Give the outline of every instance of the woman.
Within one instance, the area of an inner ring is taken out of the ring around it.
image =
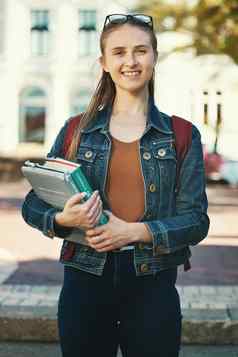
[[[107,15],[100,40],[102,75],[87,111],[82,116],[74,118],[77,123],[66,157],[82,164],[82,168],[95,191],[87,202],[81,202],[83,194],[77,194],[70,198],[61,212],[39,200],[32,190],[27,196],[23,208],[23,216],[27,223],[39,229],[47,236],[64,238],[60,260],[64,265],[64,281],[59,300],[58,320],[60,343],[64,357],[93,357],[97,356],[114,357],[119,344],[124,357],[178,357],[181,340],[181,314],[180,301],[175,285],[177,277],[177,267],[185,262],[191,255],[189,245],[196,245],[207,236],[209,224],[200,133],[193,124],[192,131],[192,142],[181,167],[179,191],[175,193],[176,175],[176,155],[170,117],[158,110],[154,103],[154,71],[158,56],[156,39],[153,29],[152,17],[144,15]],[[70,119],[64,124],[48,156],[64,156],[65,138]],[[76,228],[81,235],[81,243],[71,243],[67,239]],[[102,225],[97,225],[103,208],[108,213],[109,223]]]

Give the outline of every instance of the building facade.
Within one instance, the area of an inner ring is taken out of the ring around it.
[[[20,154],[32,150],[36,155],[47,152],[57,132],[67,118],[81,111],[86,107],[100,73],[100,68],[97,58],[99,54],[99,34],[106,14],[112,12],[125,12],[125,8],[116,2],[112,4],[104,0],[86,1],[88,0],[0,0],[0,88],[1,106],[0,127],[0,153],[8,155]]]
[[[101,72],[97,58],[100,54],[99,47],[99,36],[105,17],[108,13],[127,13],[132,3],[124,0],[112,2],[105,0],[0,0],[0,99],[1,106],[0,127],[0,155],[14,156],[18,155],[23,156],[44,155],[50,147],[57,132],[67,118],[85,109],[96,85]],[[204,143],[212,148],[217,120],[221,122],[221,133],[217,149],[229,156],[235,157],[233,146],[238,132],[238,123],[235,112],[238,90],[238,69],[227,56],[208,56],[201,58],[196,58],[191,51],[180,54],[173,54],[158,62],[156,73],[155,99],[160,109],[170,114],[180,115],[194,122],[201,130]],[[171,49],[174,43],[185,40],[175,34],[159,34],[158,39],[160,58]]]

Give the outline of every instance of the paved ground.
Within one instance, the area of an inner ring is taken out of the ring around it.
[[[23,357],[60,357],[61,355],[59,345],[54,343],[50,344],[34,343],[0,343],[0,357],[16,357],[14,356]],[[200,345],[186,346],[183,345],[180,353],[180,357],[238,357],[238,352],[236,346],[204,346]],[[121,357],[120,352],[117,357]]]
[[[234,307],[238,307],[238,286],[226,286],[222,285],[218,286],[182,286],[176,285],[180,296],[182,309],[231,309]],[[16,285],[2,284],[0,287],[0,306],[1,308],[13,306],[14,308],[16,305],[20,307],[35,307],[39,306],[52,307],[56,307],[61,286],[59,285],[52,286],[34,285],[21,285],[23,284]],[[229,313],[225,316],[229,319]]]

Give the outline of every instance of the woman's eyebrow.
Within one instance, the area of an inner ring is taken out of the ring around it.
[[[119,46],[112,48],[111,51],[122,50],[126,48],[125,46]],[[143,47],[144,48],[149,48],[149,46],[144,44],[142,44],[134,46],[135,49]]]

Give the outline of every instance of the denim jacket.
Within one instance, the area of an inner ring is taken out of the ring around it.
[[[207,236],[210,222],[207,213],[208,204],[205,189],[205,176],[201,138],[200,134],[196,126],[192,125],[192,142],[180,168],[179,185],[178,190],[176,184],[176,169],[177,161],[172,128],[171,117],[159,111],[152,98],[150,98],[146,126],[145,130],[139,142],[140,163],[144,182],[144,192],[145,206],[144,213],[139,222],[145,223],[152,236],[152,243],[136,243],[134,251],[134,265],[137,276],[154,274],[161,270],[171,268],[185,263],[191,255],[190,246],[195,246]],[[74,229],[58,226],[54,221],[54,216],[59,210],[47,204],[36,196],[32,189],[26,196],[22,209],[23,218],[29,225],[42,231],[46,236],[64,238],[60,255],[60,262],[97,275],[102,275],[103,269],[107,256],[107,252],[98,252],[87,245],[82,243],[83,231],[77,230],[78,234],[81,238],[78,243],[74,244],[74,252],[69,255],[67,250],[71,243],[67,239],[72,233]],[[109,131],[109,124],[112,107],[105,107],[97,112],[96,118],[89,123],[82,131],[77,156],[77,162],[81,164],[84,172],[94,190],[99,190],[104,209],[110,210],[105,190],[107,173],[111,152],[111,139]],[[62,151],[68,119],[60,131],[48,155],[50,157],[63,157]]]

